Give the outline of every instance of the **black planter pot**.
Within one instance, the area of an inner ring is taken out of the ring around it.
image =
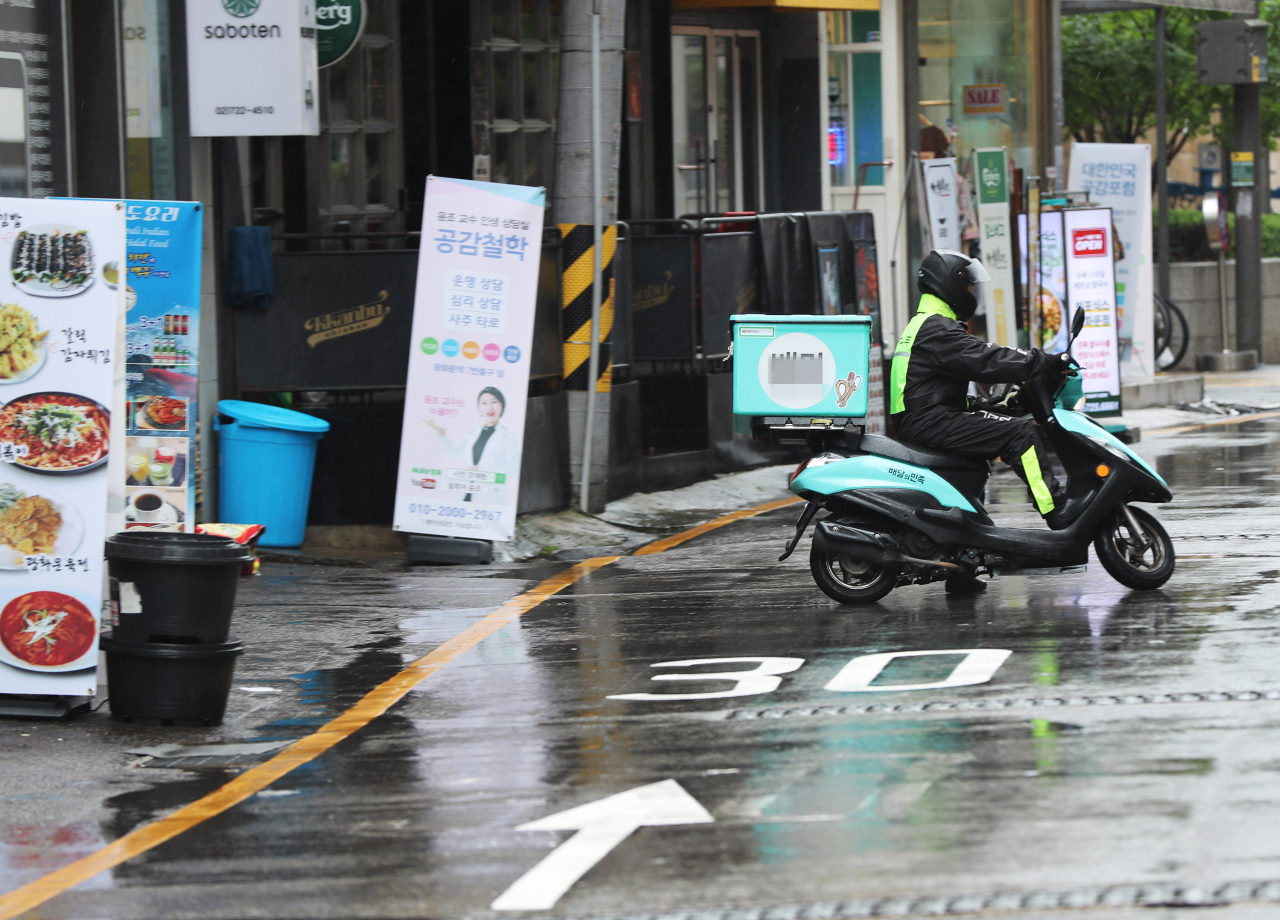
[[[127,642],[183,644],[217,644],[227,641],[241,566],[252,559],[252,549],[223,536],[148,531],[119,533],[108,540],[105,548],[111,579],[113,639]]]
[[[109,704],[112,718],[117,721],[146,724],[191,727],[214,726],[221,724],[232,683],[236,659],[245,649],[233,636],[224,642],[205,644],[167,644],[124,641],[111,636],[103,636],[99,644],[107,659]]]

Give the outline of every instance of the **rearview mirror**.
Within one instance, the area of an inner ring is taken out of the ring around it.
[[[1085,323],[1085,311],[1081,308],[1076,311],[1072,321],[1071,332],[1071,338],[1073,339],[1079,335]]]

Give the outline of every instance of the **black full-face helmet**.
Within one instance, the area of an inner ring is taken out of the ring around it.
[[[953,310],[959,319],[966,320],[972,317],[983,298],[983,286],[990,281],[990,277],[981,262],[956,251],[948,250],[934,250],[922,261],[918,274],[918,287],[921,293],[928,293],[937,296]],[[969,290],[969,284],[974,285],[974,291]]]

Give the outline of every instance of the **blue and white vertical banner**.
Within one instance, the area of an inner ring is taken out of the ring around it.
[[[518,497],[545,198],[545,189],[431,176],[427,179],[393,525],[398,531],[508,541],[513,538]]]
[[[126,411],[122,427],[126,434],[125,459],[120,478],[125,498],[123,529],[150,529],[192,532],[195,524],[198,367],[199,363],[199,310],[201,287],[203,206],[196,202],[128,201],[126,211],[128,238],[127,261],[112,277],[126,290]]]
[[[96,686],[98,628],[104,605],[104,541],[119,515],[108,496],[119,473],[123,443],[119,421],[123,408],[121,340],[124,292],[117,273],[125,263],[125,204],[117,200],[0,199],[0,258],[6,273],[0,280],[0,512],[0,693],[91,696]]]
[[[1149,144],[1101,144],[1079,143],[1070,147],[1069,189],[1089,191],[1089,204],[1111,209],[1120,244],[1115,253],[1116,309],[1118,313],[1120,373],[1123,380],[1132,381],[1153,378],[1156,372],[1154,348],[1154,323],[1153,232],[1151,182],[1151,150]]]

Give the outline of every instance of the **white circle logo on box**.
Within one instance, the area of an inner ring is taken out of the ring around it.
[[[758,369],[759,381],[764,392],[779,405],[791,409],[804,409],[816,405],[833,389],[836,375],[834,359],[828,347],[818,338],[810,334],[797,332],[783,335],[772,341],[762,354]]]

